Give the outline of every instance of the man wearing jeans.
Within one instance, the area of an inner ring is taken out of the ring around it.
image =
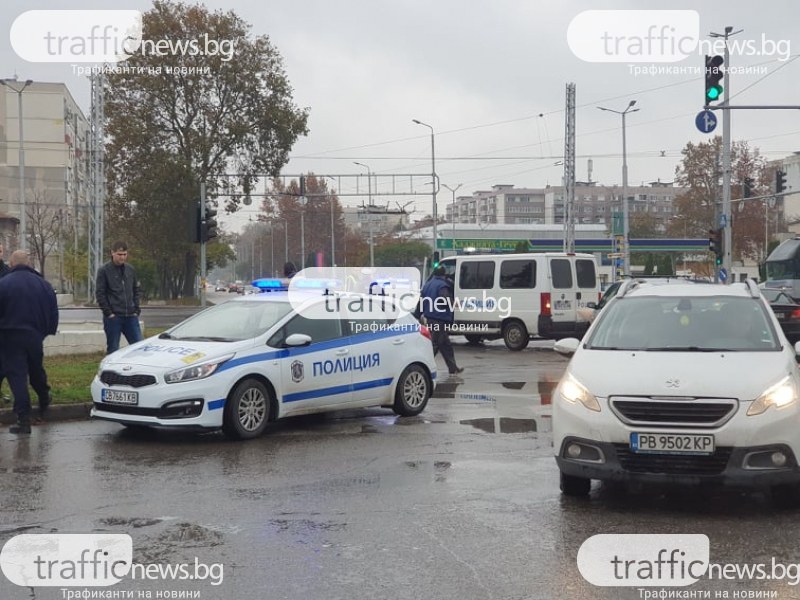
[[[112,260],[104,265],[98,270],[96,284],[96,298],[99,306],[103,313],[103,322],[107,343],[107,355],[119,349],[120,336],[124,335],[130,345],[143,339],[139,323],[140,308],[139,303],[139,287],[134,268],[126,262],[128,257],[127,244],[118,240],[112,244]]]

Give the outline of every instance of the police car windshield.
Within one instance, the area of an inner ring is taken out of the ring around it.
[[[254,338],[264,333],[291,311],[292,307],[288,302],[250,301],[232,301],[215,306],[200,313],[181,323],[169,331],[169,339],[183,340],[231,342]]]
[[[755,299],[729,296],[693,296],[689,297],[665,296],[624,297],[611,302],[599,317],[598,322],[586,345],[586,349],[603,350],[634,350],[660,352],[755,351],[773,351],[781,349],[776,334],[762,304]]]

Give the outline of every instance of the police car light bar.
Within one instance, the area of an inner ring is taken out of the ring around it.
[[[266,278],[265,278],[252,281],[251,285],[263,292],[268,291],[288,290],[288,280]]]

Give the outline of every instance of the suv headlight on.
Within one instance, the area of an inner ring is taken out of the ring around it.
[[[586,408],[593,411],[600,412],[601,408],[599,403],[594,395],[592,394],[568,372],[562,380],[559,386],[559,392],[561,397],[565,400],[572,403],[580,402]]]
[[[183,382],[201,379],[205,378],[213,374],[218,368],[222,364],[232,358],[235,354],[230,354],[213,361],[191,366],[169,372],[164,377],[167,384]]]
[[[760,415],[766,411],[773,406],[776,410],[784,408],[796,402],[798,398],[798,390],[795,381],[791,376],[787,376],[782,380],[768,389],[757,399],[751,404],[746,413],[749,416]]]

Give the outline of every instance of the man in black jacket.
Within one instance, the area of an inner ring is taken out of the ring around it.
[[[43,341],[45,337],[56,333],[59,319],[56,295],[51,285],[29,266],[29,256],[25,250],[16,250],[10,258],[10,272],[0,280],[0,357],[14,397],[14,411],[17,417],[17,424],[9,429],[11,433],[26,434],[31,433],[31,402],[28,390],[28,381],[38,396],[40,412],[43,416],[50,402],[49,388],[43,364]]]
[[[139,323],[140,308],[139,303],[139,287],[134,268],[126,262],[128,257],[127,244],[118,240],[112,244],[112,260],[104,265],[98,270],[96,284],[96,300],[103,314],[103,323],[107,341],[107,355],[119,349],[120,336],[124,335],[130,345],[143,339]]]
[[[4,247],[2,243],[0,243],[0,279],[10,271],[10,267],[5,263],[3,259],[4,251]],[[2,394],[2,384],[5,378],[5,375],[2,369],[2,365],[0,365],[0,399],[4,403],[10,401],[10,397]]]

